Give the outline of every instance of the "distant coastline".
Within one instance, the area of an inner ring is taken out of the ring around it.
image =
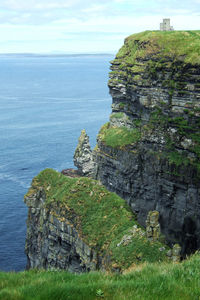
[[[78,53],[72,54],[74,53],[69,54],[63,53],[46,53],[48,54],[42,53],[0,53],[0,56],[3,57],[3,56],[10,57],[81,57],[79,56],[84,57],[92,56],[90,57],[96,56],[94,57],[101,56],[114,56],[114,53]]]

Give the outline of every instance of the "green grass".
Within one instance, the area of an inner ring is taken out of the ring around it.
[[[121,82],[119,81],[122,77],[118,76],[121,71],[123,71],[123,80],[130,84],[136,84],[140,82],[146,85],[145,81],[152,80],[161,80],[163,87],[169,87],[169,96],[172,97],[175,89],[179,91],[180,94],[188,93],[185,83],[192,74],[187,74],[188,70],[194,66],[198,67],[200,63],[200,31],[170,31],[166,32],[156,31],[146,31],[140,33],[134,34],[126,38],[124,44],[118,52],[115,58],[111,63],[116,66],[117,64],[118,72],[115,67],[110,74],[109,86],[111,86]],[[170,80],[162,79],[162,77],[166,71],[170,73]],[[148,79],[142,77],[144,73],[148,75]]]
[[[98,138],[100,140],[106,144],[106,145],[114,148],[119,147],[117,148],[122,148],[126,146],[127,145],[133,144],[139,141],[141,136],[140,131],[138,128],[129,129],[125,127],[110,127],[110,125],[109,123],[105,123],[107,124],[103,125],[99,133]]]
[[[99,299],[116,300],[200,300],[200,255],[196,254],[187,260],[179,264],[167,263],[153,264],[148,263],[138,268],[134,268],[128,273],[123,275],[111,274],[107,274],[99,272],[94,272],[78,275],[69,273],[62,271],[38,271],[34,270],[17,273],[0,273],[0,300],[87,300]]]
[[[105,262],[105,268],[113,270],[111,268],[122,270],[127,268],[133,264],[139,264],[147,261],[151,262],[160,261],[167,261],[166,253],[167,249],[165,245],[165,252],[158,249],[164,245],[159,242],[152,243],[148,241],[143,233],[143,229],[140,229],[137,223],[138,229],[131,237],[131,241],[128,245],[122,244],[118,246],[124,235],[130,235],[130,231],[136,223],[133,215],[129,207],[125,203],[125,201],[115,194],[110,192],[96,181],[88,178],[73,178],[67,177],[51,169],[46,169],[33,179],[32,186],[25,197],[25,201],[38,191],[42,186],[46,195],[46,199],[44,206],[56,217],[65,223],[67,212],[67,218],[71,223],[75,225],[80,237],[92,248],[97,250],[104,257],[110,257],[110,264]]]
[[[185,63],[196,64],[200,64],[200,31],[173,31],[169,32],[153,31],[145,31],[145,32],[134,34],[125,39],[125,43],[119,51],[116,57],[117,61],[122,59],[124,64],[128,63],[133,64],[137,58],[144,58],[150,56],[156,56],[162,58],[166,57],[180,60],[184,60]]]
[[[126,115],[122,112],[117,112],[119,113],[113,113],[110,115],[110,119],[121,119]]]

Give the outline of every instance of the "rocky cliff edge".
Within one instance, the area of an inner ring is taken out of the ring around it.
[[[93,153],[97,166],[97,178],[110,190],[115,192],[128,202],[133,212],[137,215],[138,222],[144,226],[148,211],[155,210],[159,211],[160,217],[161,230],[171,244],[178,242],[182,245],[182,254],[186,255],[200,248],[200,117],[200,31],[147,32],[133,35],[125,39],[125,43],[111,63],[110,79],[108,84],[113,101],[110,121],[102,127],[97,138],[98,143]]]
[[[25,197],[25,202],[28,208],[26,247],[25,249],[28,259],[27,268],[33,268],[56,269],[64,269],[74,272],[86,272],[92,270],[107,270],[120,272],[134,264],[142,263],[146,261],[163,261],[168,260],[166,254],[168,249],[157,239],[153,241],[147,238],[144,230],[135,222],[133,214],[123,200],[115,194],[110,192],[97,181],[87,178],[80,177],[74,178],[67,177],[51,169],[46,169],[33,179],[32,185]]]

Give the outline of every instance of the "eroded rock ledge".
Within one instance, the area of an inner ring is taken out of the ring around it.
[[[87,178],[73,178],[67,177],[51,169],[46,169],[33,179],[32,185],[25,197],[25,202],[28,207],[27,232],[25,251],[28,259],[27,268],[64,269],[73,272],[86,272],[92,270],[97,270],[122,271],[134,264],[142,263],[146,261],[163,261],[168,260],[167,253],[168,247],[159,241],[153,243],[147,239],[145,232],[135,221],[133,215],[123,200],[115,194],[110,192],[97,181]],[[127,244],[121,242],[127,236],[130,236]]]

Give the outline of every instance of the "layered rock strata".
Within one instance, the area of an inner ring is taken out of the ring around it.
[[[178,243],[182,244],[182,255],[188,254],[200,248],[200,120],[200,77],[199,32],[173,32],[169,33],[153,32],[146,32],[128,37],[124,45],[119,51],[116,57],[111,63],[110,79],[108,84],[113,101],[110,122],[104,125],[100,131],[97,139],[98,143],[93,153],[97,167],[96,177],[110,190],[115,192],[127,201],[133,212],[137,214],[138,222],[144,226],[149,211],[158,210],[160,215],[159,220],[162,232],[170,244]]]
[[[27,257],[27,268],[62,269],[66,269],[69,271],[79,273],[97,269],[98,267],[96,252],[89,247],[80,237],[75,227],[67,218],[62,216],[63,213],[59,207],[56,209],[52,207],[46,208],[45,205],[46,196],[44,188],[39,188],[39,189],[25,197],[25,202],[29,209],[27,224],[27,232],[25,250]]]

